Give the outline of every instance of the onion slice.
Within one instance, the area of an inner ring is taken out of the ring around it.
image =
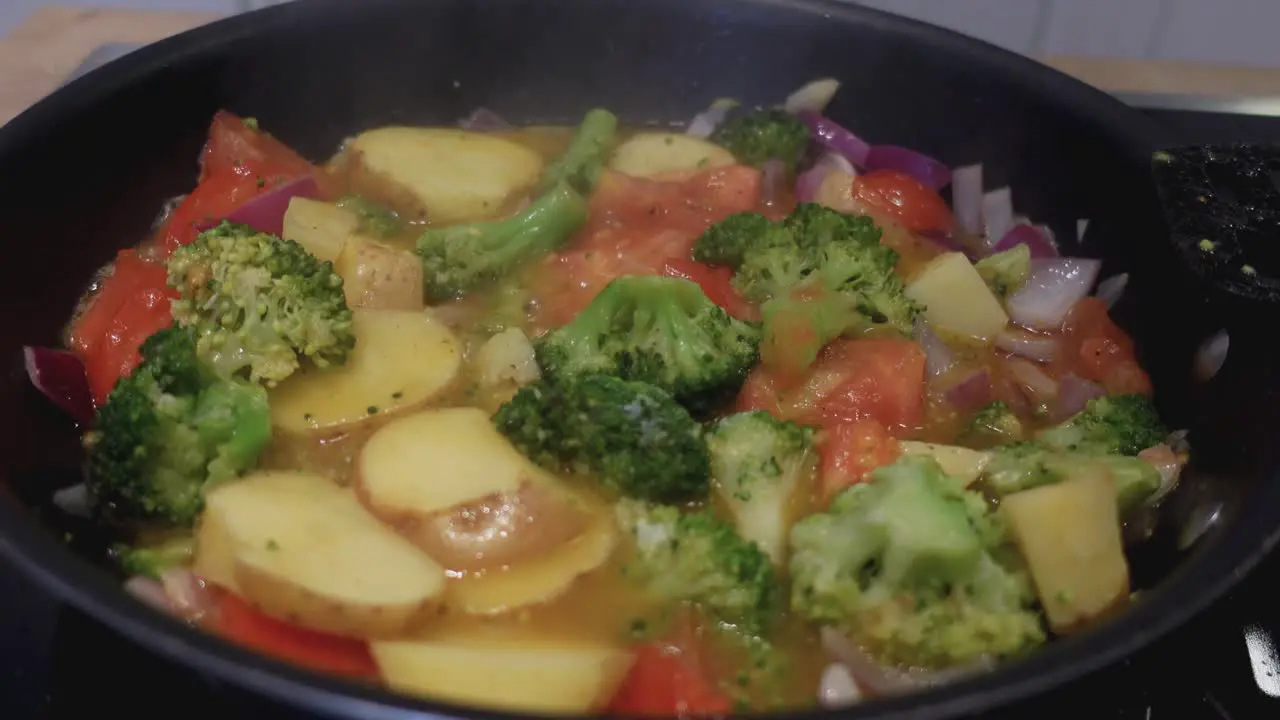
[[[1011,357],[1006,359],[1004,364],[1009,374],[1033,404],[1052,408],[1057,400],[1060,393],[1059,383],[1051,377],[1038,365],[1022,358]]]
[[[196,230],[201,233],[220,224],[223,219],[232,223],[247,225],[260,232],[278,236],[282,234],[284,216],[293,197],[315,198],[319,196],[319,189],[315,177],[308,175],[290,181],[257,196],[240,206],[223,218],[216,218],[196,225]]]
[[[161,582],[155,579],[141,575],[137,575],[129,578],[124,584],[124,589],[135,598],[154,609],[167,613],[173,613],[167,592]]]
[[[945,342],[930,329],[923,319],[918,319],[915,324],[913,335],[916,341],[920,344],[926,355],[926,371],[931,379],[936,380],[953,368],[957,362],[954,355]]]
[[[706,110],[696,115],[692,118],[685,131],[687,135],[699,138],[708,138],[724,120],[730,110],[737,106],[738,102],[727,99],[718,99]]]
[[[992,400],[992,383],[990,373],[987,367],[983,366],[969,371],[958,380],[948,385],[944,393],[944,397],[952,407],[964,411],[972,411],[987,405]]]
[[[1047,233],[1045,227],[1028,224],[1016,224],[1002,235],[990,250],[993,254],[1011,249],[1019,245],[1025,245],[1029,248],[1031,258],[1053,258],[1059,256],[1058,249],[1052,239],[1052,235]]]
[[[832,78],[823,78],[807,83],[789,95],[784,102],[783,108],[790,113],[797,113],[801,111],[823,112],[841,86],[840,82]]]
[[[1106,394],[1105,388],[1094,382],[1078,376],[1072,373],[1067,373],[1058,382],[1058,391],[1057,404],[1053,414],[1055,420],[1064,420],[1084,410],[1088,401]]]
[[[87,425],[93,421],[94,407],[86,376],[85,367],[79,357],[70,351],[34,346],[25,346],[23,351],[25,368],[32,385],[51,401],[68,413],[78,424]]]
[[[1006,186],[986,193],[982,196],[981,209],[987,248],[992,249],[1016,225],[1014,216],[1011,189]]]
[[[862,700],[862,695],[852,674],[843,664],[836,662],[828,665],[824,670],[820,679],[818,698],[821,705],[829,709],[837,709],[856,704]]]
[[[766,205],[772,205],[782,200],[787,191],[788,174],[786,165],[781,159],[772,158],[761,164],[761,191],[760,200]]]
[[[939,192],[951,182],[952,176],[950,169],[944,164],[931,157],[905,147],[889,145],[876,145],[871,147],[867,155],[865,165],[867,170],[887,169],[902,172],[912,176],[928,187]]]
[[[850,131],[831,120],[816,112],[804,110],[797,113],[797,117],[808,126],[814,139],[824,147],[843,156],[856,166],[864,167],[870,150],[870,145]]]
[[[1020,328],[1012,327],[1007,327],[995,336],[993,343],[996,348],[1024,358],[1038,362],[1049,362],[1055,358],[1059,349],[1059,340],[1052,336],[1029,332]]]
[[[58,509],[67,514],[74,517],[86,519],[91,518],[91,510],[92,498],[86,484],[82,482],[58,490],[53,493],[51,500]]]
[[[459,127],[466,130],[481,132],[510,130],[513,126],[494,111],[482,107],[476,109],[468,116],[459,122]]]
[[[1117,275],[1113,276],[1099,282],[1095,294],[1099,299],[1103,300],[1109,310],[1120,298],[1127,285],[1129,277],[1128,273],[1122,273]]]
[[[946,684],[994,668],[994,661],[985,656],[965,665],[935,671],[905,670],[882,665],[837,630],[830,627],[824,627],[820,632],[822,644],[829,653],[846,667],[858,685],[877,695],[888,696]]]
[[[211,611],[214,606],[214,600],[202,580],[187,567],[174,567],[162,572],[159,579],[168,600],[169,607],[178,616],[188,620],[197,620]]]
[[[1101,270],[1101,262],[1095,259],[1065,258],[1040,258],[1032,260],[1032,269],[1029,277],[1022,287],[1008,299],[1006,306],[1010,317],[1015,323],[1034,330],[1052,331],[1060,328],[1067,314],[1076,303],[1088,295]]]
[[[823,183],[832,172],[839,172],[847,174],[852,178],[856,176],[856,170],[850,161],[841,155],[834,153],[824,153],[812,167],[799,175],[796,180],[795,193],[798,202],[814,202]]]
[[[977,236],[983,233],[982,205],[983,195],[983,164],[975,164],[955,169],[951,174],[953,210],[959,228],[968,235]]]

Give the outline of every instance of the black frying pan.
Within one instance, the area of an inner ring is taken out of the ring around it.
[[[50,493],[79,480],[76,430],[25,381],[19,353],[23,344],[53,345],[91,271],[145,234],[163,199],[190,190],[207,124],[219,107],[259,118],[264,127],[315,160],[328,156],[348,133],[387,123],[450,124],[481,104],[518,121],[572,122],[591,106],[605,105],[633,124],[686,120],[720,95],[769,104],[816,76],[836,76],[845,84],[828,112],[868,139],[918,148],[954,166],[984,161],[989,187],[1011,184],[1020,210],[1072,238],[1077,218],[1091,219],[1084,247],[1066,251],[1105,259],[1103,277],[1129,271],[1130,285],[1113,313],[1136,340],[1157,389],[1157,403],[1172,426],[1191,428],[1194,464],[1134,567],[1137,584],[1152,588],[1125,615],[982,678],[830,715],[940,717],[979,712],[1047,689],[1116,661],[1191,617],[1238,580],[1276,542],[1280,497],[1274,437],[1280,426],[1280,373],[1272,373],[1279,352],[1252,306],[1212,304],[1169,241],[1150,175],[1151,150],[1167,144],[1143,116],[1101,93],[1026,59],[930,26],[834,2],[803,0],[305,0],[219,22],[148,47],[71,83],[0,130],[0,235],[8,251],[0,267],[0,293],[7,309],[0,344],[9,368],[0,390],[0,553],[67,601],[173,661],[320,715],[379,718],[480,716],[476,712],[411,700],[292,669],[221,643],[149,609],[122,593],[117,579],[96,565],[96,538],[50,510]],[[1232,334],[1226,365],[1209,383],[1192,380],[1192,353],[1226,321]],[[1182,539],[1220,504],[1219,522],[1188,549]],[[67,529],[77,530],[72,553],[62,540]]]

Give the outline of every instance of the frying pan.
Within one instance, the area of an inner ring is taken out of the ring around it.
[[[1139,113],[1088,87],[1024,58],[937,28],[859,7],[817,0],[303,0],[224,20],[147,47],[69,84],[0,129],[0,232],[7,254],[0,266],[0,292],[5,308],[0,344],[9,371],[0,383],[0,554],[63,599],[170,660],[321,717],[481,717],[477,711],[409,699],[317,676],[226,645],[132,601],[101,563],[101,537],[50,509],[51,493],[80,480],[77,430],[25,382],[20,356],[22,344],[57,345],[61,327],[94,269],[145,235],[163,200],[190,190],[208,122],[219,107],[257,117],[264,127],[314,160],[330,155],[346,135],[389,123],[449,124],[481,105],[518,121],[571,123],[591,106],[606,105],[629,123],[666,125],[689,118],[718,96],[772,104],[809,79],[833,75],[844,83],[828,113],[867,139],[921,149],[953,166],[984,161],[988,188],[1011,184],[1019,211],[1050,225],[1070,253],[1104,259],[1103,277],[1127,271],[1131,280],[1112,314],[1134,337],[1157,390],[1156,403],[1172,426],[1189,428],[1194,458],[1176,495],[1167,502],[1152,540],[1133,558],[1135,581],[1144,591],[1129,612],[982,677],[917,694],[804,717],[950,717],[981,712],[1052,688],[1121,659],[1199,612],[1246,573],[1276,541],[1280,485],[1275,479],[1280,382],[1268,308],[1216,299],[1171,247],[1150,174],[1151,151],[1171,143]],[[1193,354],[1204,339],[1225,326],[1232,340],[1224,367],[1208,382],[1193,379]],[[1071,245],[1079,218],[1091,220],[1081,246]]]

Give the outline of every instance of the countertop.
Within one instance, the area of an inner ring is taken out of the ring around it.
[[[118,9],[92,9],[52,6],[36,11],[25,22],[0,41],[0,125],[57,87],[95,48],[107,43],[141,43],[155,41],[217,19],[214,14]],[[1109,59],[1063,56],[1040,57],[1044,62],[1104,90],[1126,97],[1161,98],[1149,104],[1179,107],[1230,104],[1240,112],[1280,114],[1280,69],[1241,67],[1179,62]]]

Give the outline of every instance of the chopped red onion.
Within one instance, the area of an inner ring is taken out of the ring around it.
[[[992,385],[990,373],[987,367],[983,366],[967,372],[962,378],[948,386],[944,393],[944,397],[952,407],[962,411],[969,411],[978,409],[990,403],[992,398]]]
[[[159,579],[168,600],[169,607],[178,616],[188,620],[197,620],[213,609],[214,601],[204,582],[187,567],[177,567],[164,570]]]
[[[1009,232],[1015,225],[1011,191],[1010,187],[1003,187],[983,194],[981,205],[981,209],[987,248],[991,248]]]
[[[27,374],[32,384],[47,398],[68,413],[77,424],[86,425],[92,422],[94,415],[94,407],[83,364],[79,357],[70,351],[34,346],[24,346],[24,361]]]
[[[1045,233],[1046,228],[1029,224],[1017,224],[1004,233],[990,250],[993,254],[1011,249],[1019,245],[1026,245],[1030,251],[1031,258],[1052,258],[1060,256],[1058,250],[1052,239],[1052,235]]]
[[[761,167],[761,195],[760,200],[767,205],[772,205],[782,199],[787,194],[788,174],[786,165],[781,159],[771,158],[763,163]]]
[[[1008,373],[1033,403],[1039,406],[1046,406],[1052,408],[1059,394],[1059,386],[1058,382],[1045,373],[1043,369],[1036,364],[1022,358],[1012,357],[1005,359],[1004,363]]]
[[[63,512],[74,517],[87,519],[91,517],[91,496],[86,485],[82,482],[65,488],[60,489],[54,492],[51,499],[54,505]]]
[[[1128,273],[1122,273],[1100,281],[1094,294],[1105,303],[1108,310],[1120,299],[1127,284],[1129,277]]]
[[[1080,245],[1083,245],[1084,238],[1090,221],[1086,218],[1077,219],[1076,229],[1077,241]]]
[[[825,109],[840,87],[839,81],[831,78],[824,78],[809,82],[788,96],[785,101],[783,107],[787,112],[796,113],[805,110],[820,113]]]
[[[1194,355],[1192,370],[1195,377],[1202,382],[1212,379],[1221,369],[1224,364],[1229,350],[1230,338],[1226,330],[1219,330],[1202,343]]]
[[[738,104],[734,100],[720,99],[712,103],[710,107],[692,118],[686,129],[686,134],[694,137],[703,138],[709,137],[724,120],[728,112]]]
[[[124,584],[124,589],[131,595],[145,604],[164,613],[174,613],[166,590],[159,580],[140,575],[136,575],[129,578]]]
[[[795,193],[798,202],[814,202],[822,184],[831,172],[842,172],[852,177],[856,176],[856,170],[850,161],[841,155],[834,153],[824,153],[812,167],[799,175],[796,180]]]
[[[1059,380],[1057,403],[1053,414],[1055,420],[1063,420],[1079,412],[1085,408],[1088,401],[1106,394],[1105,388],[1098,384],[1069,372]]]
[[[314,177],[309,175],[291,181],[254,197],[225,216],[225,220],[232,223],[247,225],[260,232],[278,235],[282,234],[284,216],[293,197],[315,198],[319,196],[319,189]],[[215,219],[197,224],[195,229],[199,232],[203,232],[220,224],[223,218]]]
[[[459,125],[462,129],[481,132],[504,131],[512,129],[513,125],[495,112],[486,108],[481,107],[476,109],[467,117],[460,121]]]
[[[1039,362],[1049,362],[1055,358],[1059,349],[1059,340],[1053,336],[1030,332],[1020,328],[1012,327],[1007,327],[994,337],[994,346],[998,349],[1031,360]]]
[[[799,111],[796,116],[808,126],[814,139],[826,148],[843,156],[856,166],[861,167],[865,165],[870,146],[855,134],[816,112],[810,111]]]
[[[888,145],[872,146],[866,157],[865,166],[867,170],[887,169],[902,172],[912,176],[935,191],[940,191],[951,182],[951,171],[946,165],[928,156],[904,147]]]
[[[1151,506],[1156,505],[1176,487],[1182,471],[1189,459],[1186,453],[1178,451],[1168,443],[1162,443],[1139,452],[1138,457],[1152,464],[1161,476],[1161,487],[1147,499],[1144,504]]]
[[[820,632],[822,644],[831,655],[845,666],[859,687],[866,689],[879,696],[890,696],[950,683],[994,667],[994,660],[985,656],[966,664],[937,671],[907,670],[886,666],[877,661],[837,630],[830,627],[824,627]]]
[[[824,670],[821,676],[818,694],[819,701],[822,706],[829,709],[838,709],[858,703],[862,700],[862,695],[850,671],[842,663],[830,663]]]
[[[952,173],[952,189],[953,211],[959,228],[968,235],[977,236],[983,233],[982,203],[983,199],[983,167],[980,163],[955,169]]]
[[[1060,328],[1067,314],[1074,305],[1089,294],[1101,268],[1101,261],[1094,259],[1060,257],[1032,259],[1030,275],[1024,285],[1007,300],[1006,307],[1011,318],[1015,323],[1034,330],[1052,331]]]
[[[914,331],[914,337],[926,354],[926,370],[931,379],[937,379],[955,366],[956,362],[954,355],[942,339],[935,334],[922,319],[916,321]]]

